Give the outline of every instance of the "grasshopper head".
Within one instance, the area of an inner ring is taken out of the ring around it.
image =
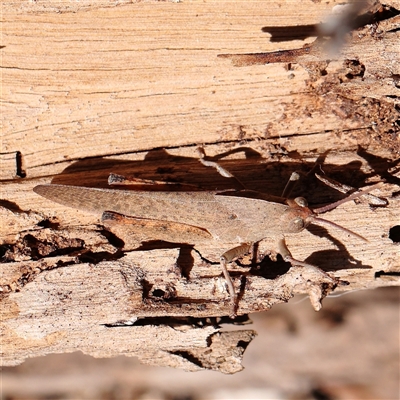
[[[282,217],[283,227],[284,232],[289,233],[295,233],[300,232],[308,226],[312,221],[313,211],[309,208],[306,199],[302,197],[298,197],[294,199],[288,199],[288,203],[289,207],[284,213]]]
[[[289,208],[287,209],[282,217],[284,229],[285,233],[295,233],[300,232],[311,224],[323,226],[334,227],[343,231],[364,241],[369,241],[362,236],[350,230],[335,223],[319,217],[318,215],[330,210],[336,207],[346,201],[349,201],[346,199],[332,204],[325,207],[312,210],[308,206],[307,200],[301,197],[298,197],[294,199],[288,199]]]

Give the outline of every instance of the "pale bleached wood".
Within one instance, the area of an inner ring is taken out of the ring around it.
[[[239,371],[244,348],[255,333],[247,330],[227,334],[203,318],[228,315],[229,305],[218,266],[204,260],[217,261],[222,249],[211,243],[192,250],[186,248],[140,247],[146,232],[131,232],[119,227],[102,227],[98,217],[62,207],[40,198],[31,191],[36,184],[50,182],[105,187],[109,171],[154,179],[175,179],[210,189],[231,187],[235,184],[202,167],[196,159],[196,145],[206,143],[209,156],[232,152],[221,162],[251,188],[279,195],[292,170],[309,171],[318,156],[325,152],[324,172],[358,188],[370,178],[389,180],[377,193],[389,199],[389,205],[372,211],[366,203],[344,205],[326,217],[367,237],[371,241],[366,245],[338,232],[313,231],[288,238],[288,244],[295,257],[316,263],[350,284],[339,289],[354,290],[399,284],[399,246],[388,237],[390,229],[399,224],[398,169],[397,113],[395,106],[398,47],[397,19],[385,21],[379,37],[367,35],[369,28],[362,30],[361,46],[350,43],[344,54],[367,65],[367,79],[337,80],[346,72],[340,59],[327,65],[327,75],[318,75],[324,61],[283,64],[262,65],[237,68],[217,54],[264,52],[297,48],[315,39],[273,42],[260,28],[264,26],[292,26],[318,23],[334,4],[283,2],[277,7],[273,2],[208,1],[119,3],[119,8],[105,2],[67,3],[52,2],[6,3],[3,7],[3,105],[1,235],[4,253],[1,279],[3,364],[16,365],[28,357],[77,350],[103,358],[125,353],[154,365],[171,365],[189,370],[214,369],[227,373]],[[246,275],[246,284],[240,301],[239,314],[261,311],[298,293],[311,293],[322,284],[314,274],[303,270],[269,262],[261,277],[233,265],[236,287],[240,287],[239,276]],[[301,192],[314,204],[326,203],[339,197],[309,179]],[[20,151],[27,179],[16,178],[17,166],[12,159]],[[272,243],[260,243],[259,256],[266,255]],[[172,288],[177,299],[174,303],[164,298]],[[128,324],[140,316],[142,324],[120,327],[118,323]],[[191,325],[196,317],[205,323],[205,328]],[[166,146],[167,152],[149,150]],[[306,280],[316,283],[311,289]],[[235,151],[242,146],[246,153]]]
[[[30,357],[54,353],[72,352],[79,350],[97,357],[110,357],[118,355],[135,356],[147,364],[172,366],[192,371],[203,369],[214,369],[227,373],[233,373],[241,370],[241,359],[244,348],[238,348],[238,342],[249,342],[255,334],[249,330],[243,330],[239,332],[221,332],[217,327],[210,324],[203,326],[190,325],[185,319],[145,319],[132,326],[135,319],[132,311],[142,300],[143,293],[139,289],[140,281],[144,277],[135,275],[146,272],[138,268],[132,268],[132,262],[128,263],[125,269],[120,262],[107,262],[94,265],[87,264],[69,265],[68,260],[59,258],[38,263],[19,263],[19,267],[24,270],[24,279],[32,281],[24,285],[23,289],[12,294],[2,302],[2,365],[15,365]],[[175,258],[159,252],[155,254],[156,260],[172,261]],[[29,264],[34,268],[40,264],[41,271],[36,271],[37,275],[28,273]],[[219,358],[218,363],[212,362],[213,358]],[[156,261],[148,258],[149,263]]]
[[[115,236],[111,236],[97,225],[98,216],[83,213],[50,203],[45,209],[51,206],[56,217],[52,223],[60,222],[62,226],[40,229],[37,225],[37,214],[15,214],[15,218],[31,224],[9,248],[5,256],[10,262],[3,265],[1,285],[5,296],[3,303],[3,347],[6,356],[3,361],[8,365],[22,361],[26,357],[76,349],[98,356],[109,356],[119,354],[135,355],[149,364],[172,365],[190,370],[208,368],[231,372],[239,370],[239,361],[235,362],[236,367],[228,370],[225,363],[212,365],[203,357],[193,365],[193,355],[209,349],[209,341],[220,330],[213,328],[204,338],[204,346],[198,346],[189,340],[196,340],[197,331],[186,318],[202,318],[228,315],[230,307],[218,264],[211,265],[190,248],[175,243],[173,250],[156,250],[164,244],[147,245],[148,251],[135,251],[143,241],[151,240],[143,229],[135,231],[119,225],[108,227]],[[397,187],[387,184],[376,193],[389,199],[389,205],[372,211],[366,203],[345,205],[329,213],[327,218],[355,230],[371,241],[366,244],[335,231],[318,239],[318,230],[288,237],[287,242],[296,258],[305,259],[333,272],[335,276],[349,283],[337,288],[338,292],[399,285],[398,245],[388,238],[389,230],[399,222],[399,200],[389,196]],[[248,268],[230,267],[234,272],[236,288],[239,292],[241,276],[246,278],[240,297],[238,314],[267,310],[276,303],[289,300],[296,293],[309,293],[318,301],[321,294],[312,295],[323,283],[319,275],[298,267],[289,269],[281,264],[267,263],[267,269],[260,272],[262,276],[248,274]],[[181,347],[165,350],[165,337],[161,331],[159,344],[164,350],[151,350],[155,344],[152,331],[145,334],[141,326],[128,326],[130,340],[140,340],[142,352],[132,345],[129,351],[121,348],[118,340],[125,340],[124,332],[118,325],[133,323],[137,318],[149,325],[177,324],[173,318],[184,318],[177,323],[185,330],[194,329],[193,336],[182,344],[182,338],[177,336]],[[223,249],[212,242],[195,247],[202,256],[216,262]],[[273,248],[273,240],[260,243],[260,256]],[[31,202],[49,203],[31,194]],[[236,337],[224,344],[229,348],[234,348]],[[15,192],[14,183],[7,186],[11,193]],[[316,198],[323,199],[327,194],[316,193]],[[245,337],[251,338],[252,332],[242,331]],[[92,339],[98,335],[102,338],[100,344]],[[248,258],[241,261],[247,266],[251,262]],[[38,336],[41,343],[29,341]],[[108,332],[115,329],[116,333],[109,337]],[[179,177],[179,164],[174,166]],[[25,341],[15,340],[22,335]],[[52,256],[66,252],[66,256]],[[169,320],[156,320],[167,316]]]
[[[319,23],[335,4],[309,3],[299,12],[297,2],[281,2],[280,7],[266,1],[242,2],[239,8],[229,1],[191,1],[179,3],[147,2],[102,9],[94,6],[81,13],[46,13],[33,2],[30,9],[22,9],[12,3],[4,9],[3,36],[3,66],[4,128],[3,151],[20,151],[29,176],[38,176],[34,168],[43,165],[86,157],[118,154],[158,147],[182,146],[194,143],[261,139],[336,130],[348,130],[378,125],[381,130],[382,117],[365,112],[365,106],[334,96],[319,96],[309,84],[311,70],[297,64],[292,64],[293,70],[287,71],[284,64],[235,69],[225,60],[216,58],[218,54],[282,50],[301,47],[305,41],[276,42],[268,40],[269,35],[261,31],[262,26],[292,26]],[[389,65],[385,55],[386,45],[399,36],[396,30],[377,40],[371,37],[353,57],[368,65],[363,54],[382,54],[383,69]],[[332,64],[325,79],[329,80],[340,72],[341,65]],[[52,3],[47,1],[48,10],[52,11]],[[397,51],[390,60],[399,59]],[[368,96],[368,89],[361,94]],[[385,75],[385,79],[395,79]]]

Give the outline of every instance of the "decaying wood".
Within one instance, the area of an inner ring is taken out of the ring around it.
[[[317,265],[349,284],[335,288],[334,292],[400,284],[399,247],[395,232],[400,222],[398,112],[399,46],[398,16],[363,27],[345,49],[340,61],[304,60],[236,68],[216,55],[265,52],[300,48],[305,41],[275,42],[260,30],[266,25],[286,26],[316,24],[334,5],[282,3],[280,8],[261,2],[243,2],[242,7],[220,0],[207,2],[142,2],[100,9],[102,2],[60,9],[60,2],[31,3],[30,7],[9,3],[4,7],[3,88],[4,93],[1,208],[2,272],[2,364],[14,366],[28,357],[79,350],[100,358],[118,355],[138,356],[145,363],[174,366],[189,370],[210,369],[231,373],[241,370],[241,356],[255,333],[249,329],[224,333],[219,324],[228,323],[229,302],[218,262],[222,249],[210,245],[199,247],[167,235],[161,242],[147,236],[145,224],[133,230],[124,226],[100,224],[98,217],[58,205],[36,196],[31,189],[42,182],[105,188],[109,172],[162,181],[176,181],[212,190],[235,187],[235,183],[200,165],[194,152],[198,144],[207,143],[207,153],[218,156],[222,165],[255,190],[280,196],[285,182],[293,170],[310,171],[319,157],[325,174],[358,189],[369,181],[387,180],[375,194],[388,200],[388,206],[371,208],[367,201],[350,202],[326,214],[327,218],[370,239],[365,244],[336,231],[316,228],[288,239],[288,245],[295,257]],[[259,243],[257,260],[245,257],[229,267],[240,295],[240,315],[265,310],[302,292],[315,299],[329,293],[312,271],[269,260],[270,242]],[[309,174],[297,190],[313,204],[325,204],[341,196],[322,185]],[[299,13],[299,7],[309,7],[308,12]]]

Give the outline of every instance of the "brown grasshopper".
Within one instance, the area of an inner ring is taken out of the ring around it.
[[[335,286],[340,282],[316,266],[293,258],[285,242],[285,236],[299,233],[311,224],[323,225],[337,228],[362,240],[368,241],[358,234],[327,220],[317,217],[343,203],[359,197],[373,190],[377,185],[372,186],[363,191],[356,192],[339,201],[321,208],[310,209],[305,198],[286,198],[292,184],[299,176],[293,173],[289,184],[281,197],[267,195],[251,190],[228,191],[222,192],[214,191],[184,191],[186,192],[114,190],[50,184],[36,186],[33,190],[38,194],[57,203],[85,211],[103,214],[103,221],[112,219],[122,222],[125,217],[125,223],[132,223],[138,219],[173,222],[199,228],[208,232],[212,240],[223,242],[238,242],[238,246],[224,252],[220,258],[220,264],[226,281],[231,303],[231,317],[236,316],[237,298],[234,286],[226,265],[250,250],[251,245],[267,237],[276,239],[278,252],[284,260],[295,266],[300,266],[317,270]],[[225,177],[233,176],[217,163],[205,160],[203,156],[200,160],[204,165],[214,167]],[[132,181],[110,174],[109,184],[132,184]],[[136,184],[145,182],[136,179]]]

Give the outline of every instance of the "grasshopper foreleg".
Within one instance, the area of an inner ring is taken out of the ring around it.
[[[281,197],[284,198],[288,198],[293,189],[300,178],[300,177],[299,173],[295,172],[293,172],[290,177],[282,193]]]
[[[290,262],[292,266],[299,266],[308,268],[313,270],[317,272],[322,275],[325,279],[329,280],[330,284],[333,288],[340,284],[345,283],[331,276],[327,273],[318,267],[314,265],[307,263],[301,261],[294,258],[291,254],[285,242],[285,238],[281,238],[278,243],[278,250],[281,255],[285,261]],[[326,296],[325,290],[322,285],[309,284],[308,291],[310,301],[313,307],[316,311],[320,310],[322,306],[321,302],[322,298]]]
[[[298,260],[294,258],[293,257],[288,248],[284,238],[281,238],[278,242],[278,251],[279,253],[282,257],[284,261],[289,262],[294,266],[298,266],[305,267],[309,268],[321,274],[328,279],[333,283],[337,283],[337,282],[336,278],[331,277],[330,275],[317,266]]]

